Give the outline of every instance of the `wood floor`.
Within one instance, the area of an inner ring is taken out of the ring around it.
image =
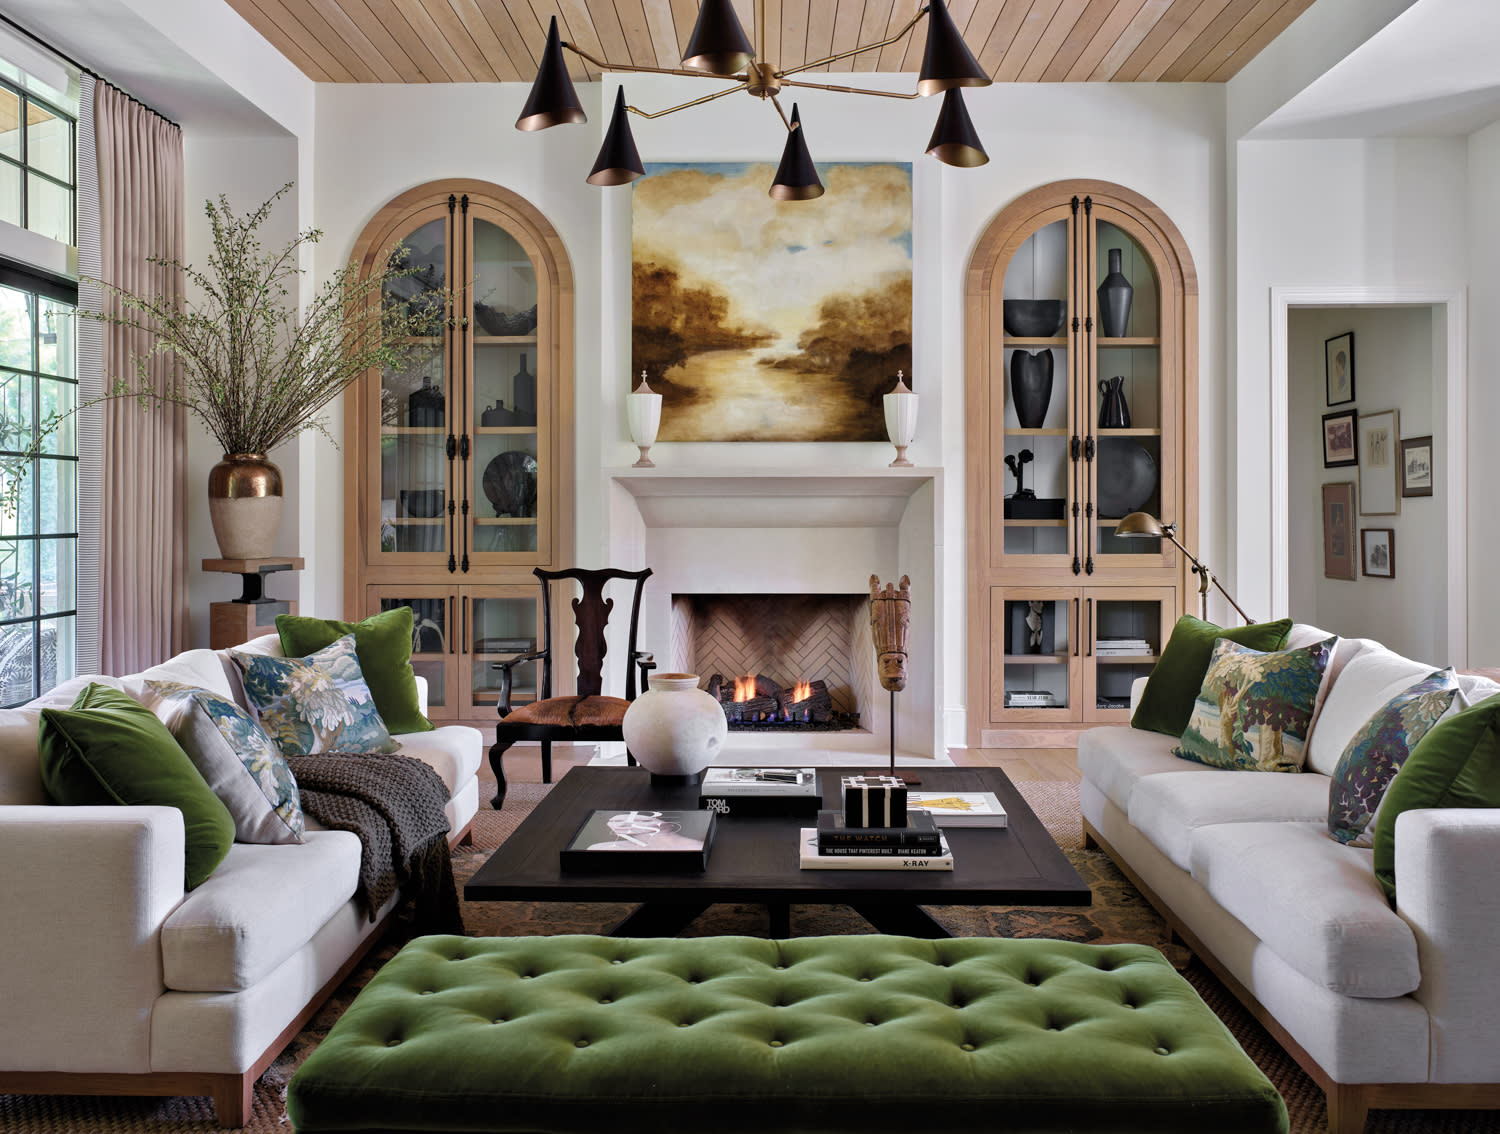
[[[952,749],[950,755],[956,765],[963,766],[995,766],[1003,768],[1012,781],[1079,781],[1075,749],[1046,749]],[[541,783],[541,763],[539,749],[518,746],[508,751],[505,758],[505,773],[511,782]],[[575,761],[572,749],[555,745],[553,752],[553,775],[554,781],[575,763],[586,763],[593,747],[584,745]],[[488,777],[487,764],[481,774]]]

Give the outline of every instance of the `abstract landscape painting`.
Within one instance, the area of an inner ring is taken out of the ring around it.
[[[831,163],[818,166],[828,192],[814,201],[778,202],[766,195],[776,167],[749,163],[651,164],[633,191],[633,248],[632,387],[643,369],[663,400],[659,441],[885,441],[882,396],[893,388],[898,369],[911,381],[911,168],[905,163]]]

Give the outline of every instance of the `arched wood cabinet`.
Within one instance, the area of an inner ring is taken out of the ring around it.
[[[407,248],[414,273],[392,285],[399,295],[451,291],[454,301],[438,315],[401,372],[370,373],[357,382],[345,402],[345,615],[354,620],[399,605],[412,605],[418,623],[412,665],[429,681],[430,717],[442,721],[493,722],[497,697],[493,662],[534,648],[541,635],[534,569],[572,566],[573,468],[573,278],[566,252],[555,230],[530,203],[500,186],[472,180],[446,180],[415,187],[386,204],[365,228],[354,253],[365,274],[386,262],[398,244]],[[534,665],[517,671],[515,702],[534,689]]]
[[[968,531],[968,741],[976,747],[1064,746],[1093,724],[1126,722],[1130,683],[1151,670],[1189,591],[1184,559],[1167,541],[1117,538],[1113,530],[1124,513],[1140,509],[1179,525],[1178,538],[1191,548],[1197,541],[1197,280],[1185,242],[1171,221],[1146,199],[1122,186],[1079,179],[1039,187],[1005,208],[983,233],[971,260],[966,286],[966,371]],[[1120,282],[1110,271],[1114,259],[1133,292],[1127,320],[1101,319],[1100,286]]]

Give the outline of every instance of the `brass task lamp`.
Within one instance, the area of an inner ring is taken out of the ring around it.
[[[1163,523],[1148,513],[1137,511],[1124,516],[1115,528],[1115,535],[1124,538],[1166,538],[1188,558],[1192,565],[1192,571],[1200,577],[1199,587],[1202,618],[1206,621],[1209,591],[1211,586],[1216,587],[1229,603],[1249,625],[1256,621],[1249,617],[1206,566],[1175,538],[1176,522]]]

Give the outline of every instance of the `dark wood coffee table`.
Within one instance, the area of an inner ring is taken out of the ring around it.
[[[696,809],[698,786],[652,787],[645,769],[585,767],[571,769],[464,887],[466,901],[637,902],[642,905],[611,931],[617,936],[673,936],[713,903],[765,903],[771,912],[771,937],[788,937],[790,904],[849,904],[881,932],[927,938],[948,937],[948,931],[921,909],[922,905],[1089,905],[1091,892],[1009,779],[997,768],[938,768],[921,770],[921,791],[994,791],[1009,814],[1008,828],[945,828],[955,860],[954,871],[802,870],[799,865],[799,829],[816,824],[811,816],[719,818],[705,873],[563,873],[558,854],[592,809]],[[838,807],[840,777],[866,769],[834,768],[819,771],[825,807]]]

